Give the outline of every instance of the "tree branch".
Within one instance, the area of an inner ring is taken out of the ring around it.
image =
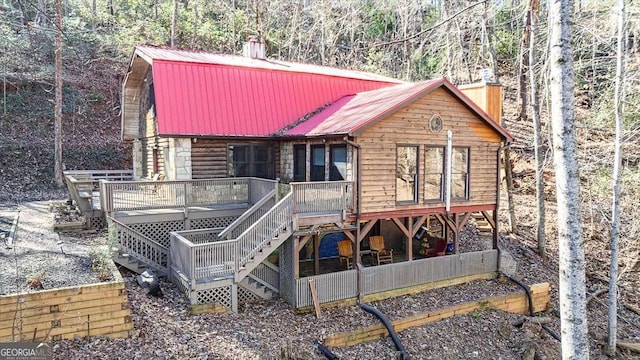
[[[455,13],[449,17],[432,26],[431,27],[409,36],[405,38],[391,41],[377,44],[374,44],[373,47],[380,47],[407,41],[420,36],[437,28],[445,24],[459,15],[464,12],[475,6],[485,3],[488,0],[481,0],[477,2],[472,4],[471,4]]]

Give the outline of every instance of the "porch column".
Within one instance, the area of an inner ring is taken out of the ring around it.
[[[406,243],[406,256],[408,261],[412,261],[413,259],[412,247],[414,230],[413,216],[409,216],[408,219],[408,229],[407,227],[408,233]]]
[[[298,244],[300,241],[300,237],[297,237],[295,242],[294,243],[293,259],[294,269],[294,279],[299,279],[299,251]]]

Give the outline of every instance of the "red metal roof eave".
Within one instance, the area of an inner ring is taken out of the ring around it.
[[[410,104],[418,99],[424,95],[432,91],[441,85],[444,78],[440,78],[442,79],[435,80],[429,83],[429,85],[423,89],[417,92],[403,101],[398,103],[384,111],[368,121],[361,124],[351,129],[348,133],[349,136],[360,136],[366,129],[380,121],[391,115],[401,108]]]
[[[341,79],[348,79],[378,83],[385,83],[394,85],[406,83],[406,81],[391,78],[379,79],[375,79],[363,77],[334,75],[326,73],[321,73],[309,71],[280,69],[274,69],[236,65],[221,64],[190,60],[177,60],[157,58],[151,58],[152,63],[153,62],[176,63],[185,64],[231,68],[243,70],[247,70],[267,72],[274,72],[291,73],[306,74],[322,76]],[[334,69],[347,72],[356,72],[358,71],[338,68]],[[133,55],[130,65],[133,61],[136,54],[147,61],[148,61],[146,56],[140,56],[138,53]],[[383,75],[371,74],[383,77]]]
[[[480,108],[463,93],[449,81],[445,77],[435,80],[426,87],[405,100],[384,111],[384,112],[368,121],[363,123],[358,126],[353,128],[348,134],[350,136],[360,136],[365,130],[379,121],[389,116],[401,108],[408,105],[416,100],[441,86],[445,86],[453,95],[458,97],[466,106],[481,117],[493,128],[503,136],[507,143],[511,143],[514,139],[512,135],[504,128],[498,124],[484,111]]]

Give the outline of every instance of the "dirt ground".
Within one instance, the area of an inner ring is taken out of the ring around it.
[[[162,280],[164,298],[151,297],[135,282],[134,274],[122,269],[132,313],[134,329],[129,338],[113,340],[99,338],[58,341],[53,344],[56,359],[81,359],[89,357],[116,359],[126,358],[133,359],[323,359],[314,344],[333,333],[357,329],[378,323],[377,319],[355,306],[325,309],[320,320],[312,314],[298,314],[287,304],[280,300],[252,303],[241,307],[238,314],[206,315],[189,315],[187,300],[174,285]],[[399,333],[400,339],[413,359],[521,359],[525,354],[534,352],[539,359],[560,359],[560,344],[537,324],[528,323],[520,327],[511,325],[521,316],[486,309],[477,313],[457,316]],[[92,247],[106,242],[103,234],[87,233],[61,236],[51,231],[53,220],[47,201],[20,205],[20,229],[15,248],[25,247],[19,242],[29,240],[30,247],[20,250],[27,254],[43,253],[49,258],[22,262],[39,268],[31,271],[20,271],[24,276],[17,281],[8,281],[8,287],[26,280],[26,275],[35,271],[44,271],[43,286],[48,288],[95,280],[83,277],[82,273],[91,274],[90,258],[86,255]],[[548,327],[558,334],[560,329],[557,295],[557,244],[549,238],[548,260],[544,260],[533,251],[531,199],[529,195],[518,195],[517,201],[521,235],[502,233],[500,248],[509,252],[517,264],[517,277],[525,283],[549,282],[552,286],[552,301],[549,311],[543,315],[552,319]],[[502,279],[475,282],[382,301],[373,304],[392,320],[447,306],[521,290],[511,282]],[[588,307],[592,359],[605,358],[603,336],[606,332],[606,293],[590,300]],[[342,359],[395,359],[396,351],[389,337],[353,346],[331,349]],[[621,306],[618,341],[640,343],[640,316]],[[622,304],[637,304],[638,294],[635,289],[622,286]],[[601,280],[589,279],[588,288],[592,293],[602,286]],[[621,352],[618,359],[638,358],[634,354]],[[1,269],[3,275],[16,272],[12,265]],[[55,269],[60,269],[62,276],[56,280]],[[55,264],[49,269],[42,269],[43,264]],[[62,260],[66,258],[83,259],[78,261]],[[3,258],[0,264],[12,264]]]

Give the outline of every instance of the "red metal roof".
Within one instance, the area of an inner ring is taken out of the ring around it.
[[[377,75],[318,66],[249,58],[138,47],[134,53],[152,64],[158,133],[162,135],[259,136],[269,136],[291,124],[310,112],[347,95],[402,83],[398,80]]]
[[[348,134],[355,135],[420,97],[440,87],[444,87],[486,122],[506,139],[511,142],[513,137],[451,83],[444,78],[414,83],[405,83],[370,91],[360,92],[354,96],[344,97],[327,107],[304,122],[284,133],[289,136],[315,136]]]

